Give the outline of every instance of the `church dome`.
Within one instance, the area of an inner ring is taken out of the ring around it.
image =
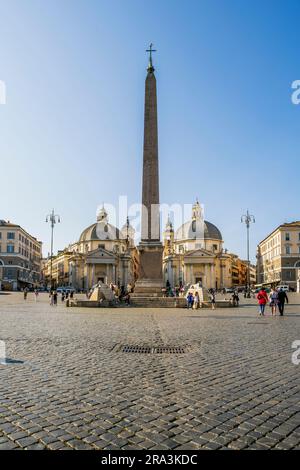
[[[93,224],[87,228],[82,232],[80,237],[79,242],[97,240],[113,240],[120,239],[120,233],[119,229],[108,223],[103,224],[99,222]]]
[[[191,220],[185,223],[180,227],[178,229],[175,234],[175,240],[182,240],[205,239],[209,239],[222,241],[222,235],[219,229],[215,225],[203,219],[203,210],[201,206],[197,200],[193,207],[192,212],[192,216]]]
[[[103,206],[97,216],[97,222],[93,224],[88,227],[82,232],[79,241],[80,242],[98,240],[118,240],[122,237],[119,229],[108,222],[108,215]]]
[[[191,220],[183,224],[176,232],[175,236],[175,240],[181,240],[204,239],[211,239],[218,240],[222,241],[222,235],[219,229],[213,224],[207,221],[203,221],[203,222],[195,220]]]

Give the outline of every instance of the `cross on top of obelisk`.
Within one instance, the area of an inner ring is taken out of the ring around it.
[[[153,49],[153,44],[151,43],[148,50],[145,51],[148,52],[149,52],[149,64],[147,70],[151,72],[153,72],[155,70],[153,66],[152,59],[152,53],[157,51]]]

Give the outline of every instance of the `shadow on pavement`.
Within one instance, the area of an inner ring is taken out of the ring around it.
[[[5,360],[1,360],[0,364],[4,365],[17,364],[24,364],[24,361],[20,360],[17,360],[9,358],[5,358]]]

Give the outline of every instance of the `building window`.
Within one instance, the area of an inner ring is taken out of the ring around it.
[[[13,232],[7,232],[7,239],[11,240],[15,239],[15,233]]]
[[[14,253],[14,245],[7,245],[7,253]]]
[[[291,247],[290,246],[286,246],[286,254],[289,255],[291,254]]]
[[[13,279],[13,270],[11,269],[7,269],[6,274],[8,279],[11,279],[9,280]]]
[[[98,244],[98,248],[101,249],[105,249],[105,245],[103,244]]]
[[[285,241],[290,241],[290,235],[291,234],[287,233],[285,235]]]

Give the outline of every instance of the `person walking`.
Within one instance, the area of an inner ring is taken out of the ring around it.
[[[27,300],[28,290],[26,286],[24,289],[24,300]]]
[[[288,303],[289,301],[286,292],[281,288],[278,292],[278,305],[280,316],[283,316],[284,314],[285,302]]]
[[[194,298],[192,292],[189,292],[187,296],[187,306],[188,310],[189,308],[193,308]]]
[[[237,291],[233,291],[235,292],[232,295],[232,305],[235,307],[239,307],[239,296]]]
[[[34,290],[35,302],[37,302],[39,293],[37,289]]]
[[[266,305],[269,299],[267,293],[263,287],[262,287],[260,291],[258,292],[257,297],[258,302],[259,306],[259,314],[262,316],[264,316],[265,310]]]
[[[130,306],[130,294],[128,290],[125,295],[125,304],[128,306]]]
[[[54,304],[54,295],[53,291],[50,291],[50,296],[49,294],[50,300],[50,306],[53,306]]]
[[[56,289],[53,293],[53,305],[57,306],[57,292]]]
[[[193,310],[194,309],[198,309],[199,307],[200,301],[199,294],[197,291],[194,296]]]
[[[272,313],[272,316],[275,316],[276,314],[277,307],[278,303],[278,292],[274,289],[272,289],[269,297],[270,305]]]
[[[212,290],[210,294],[210,299],[212,307],[212,310],[215,310],[216,300],[215,292]]]

